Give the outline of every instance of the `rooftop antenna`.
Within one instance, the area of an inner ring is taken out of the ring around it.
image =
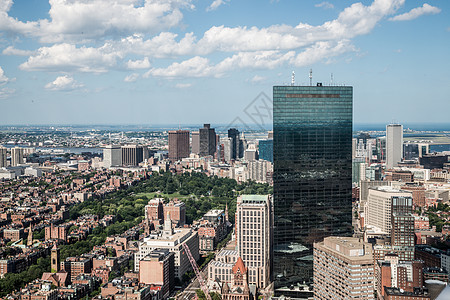
[[[333,73],[331,73],[331,85],[333,85]]]
[[[312,86],[312,69],[310,69],[309,76],[310,82],[310,86]]]
[[[294,86],[295,84],[295,73],[296,72],[292,71],[291,84],[291,86]]]

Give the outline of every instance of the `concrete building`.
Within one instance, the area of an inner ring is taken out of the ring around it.
[[[184,202],[179,201],[175,200],[171,200],[171,201],[163,206],[163,210],[164,216],[166,216],[170,213],[170,218],[176,225],[177,226],[182,227],[185,225],[186,221],[186,207],[184,203]]]
[[[238,197],[237,201],[236,216],[236,237],[238,254],[243,260],[248,269],[248,283],[256,285],[259,288],[265,288],[270,282],[271,263],[272,259],[271,254],[273,247],[272,241],[273,237],[273,208],[272,197],[269,195],[243,195]]]
[[[17,166],[24,163],[23,154],[23,148],[19,147],[13,147],[15,148],[11,148],[11,165],[12,167]]]
[[[323,242],[314,243],[314,299],[320,300],[339,299],[374,299],[373,286],[374,288],[374,271],[372,249],[370,243],[361,242],[358,238],[342,237],[326,237]]]
[[[188,271],[193,269],[183,248],[182,244],[186,243],[190,250],[195,260],[198,260],[199,256],[199,248],[198,234],[190,229],[188,228],[179,228],[173,229],[170,218],[166,218],[164,222],[164,229],[161,233],[156,231],[144,238],[142,242],[139,242],[138,250],[135,254],[135,271],[139,272],[140,262],[143,259],[155,249],[167,249],[174,254],[174,269],[175,277],[177,277],[181,280],[183,275]]]
[[[0,168],[7,167],[7,148],[2,146],[0,146]]]
[[[168,131],[169,160],[176,161],[180,160],[183,158],[189,157],[190,153],[190,132],[187,130],[178,130],[174,131]]]
[[[121,166],[122,164],[122,151],[120,146],[114,145],[107,145],[103,150],[103,164],[105,168],[108,168],[116,166]]]
[[[414,217],[412,214],[412,192],[398,190],[388,186],[382,186],[380,187],[374,187],[369,189],[368,201],[366,205],[365,222],[367,226],[373,226],[379,229],[381,234],[390,235],[390,245],[375,245],[374,250],[376,258],[381,260],[388,253],[396,253],[402,261],[410,261],[414,259]]]
[[[91,273],[92,263],[92,262],[89,258],[81,257],[69,257],[65,259],[67,260],[61,262],[60,265],[61,270],[63,270],[67,272],[71,282],[79,275],[84,274]]]
[[[273,171],[273,166],[271,162],[263,160],[260,160],[256,161],[249,161],[247,166],[247,170],[246,179],[254,181],[263,183],[267,183],[269,178],[268,177]]]
[[[392,207],[393,199],[403,197],[411,198],[412,202],[412,193],[407,191],[403,191],[395,189],[389,186],[380,186],[376,187],[372,187],[368,189],[367,205],[367,209],[365,215],[365,224],[377,227],[384,233],[388,234],[391,232],[392,224]]]
[[[124,147],[123,145],[121,149],[122,153],[122,165],[125,166],[136,166],[143,161],[144,157],[143,155],[144,155],[143,147],[138,145],[125,145]]]
[[[197,130],[196,132],[192,132],[191,150],[191,153],[195,154],[199,154],[200,148],[200,142],[199,133]]]
[[[139,270],[139,281],[144,284],[160,286],[161,288],[162,295],[165,299],[169,297],[170,292],[174,287],[174,254],[167,249],[156,249],[152,251],[139,262],[140,265]]]
[[[223,148],[223,160],[226,162],[230,162],[233,158],[234,151],[233,153],[233,142],[232,138],[226,137],[221,140],[221,144]]]
[[[200,143],[199,151],[199,155],[202,156],[212,156],[216,153],[217,143],[217,139],[215,131],[215,129],[210,127],[210,124],[204,124],[204,127],[199,129],[199,145]]]
[[[398,162],[402,162],[403,152],[403,126],[399,124],[390,124],[386,126],[386,169],[391,169],[397,166]]]

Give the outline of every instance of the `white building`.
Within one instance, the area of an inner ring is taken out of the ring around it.
[[[122,151],[120,146],[108,145],[103,149],[103,164],[105,168],[110,168],[114,166],[121,166],[122,164]]]
[[[392,222],[392,202],[394,197],[412,197],[412,193],[395,189],[390,186],[382,186],[376,187],[369,188],[368,196],[365,213],[365,226],[374,226],[380,229],[383,233],[387,234],[391,234]]]
[[[196,261],[199,259],[199,245],[198,234],[189,228],[172,228],[172,222],[169,216],[164,220],[164,230],[161,232],[153,233],[143,239],[143,241],[139,243],[139,251],[135,253],[135,271],[139,272],[139,262],[152,251],[157,248],[162,249],[167,249],[175,255],[174,263],[175,267],[175,276],[181,280],[183,275],[188,271],[192,269],[191,265],[182,245],[186,243],[189,248],[192,255]]]
[[[273,228],[272,219],[273,209],[272,199],[270,195],[243,195],[237,198],[236,219],[236,228],[235,232],[236,236],[238,254],[243,260],[248,269],[248,284],[254,284],[259,288],[265,288],[270,282],[270,268]]]
[[[386,169],[391,169],[397,166],[398,162],[401,162],[403,155],[403,126],[399,124],[391,124],[386,126]]]
[[[11,166],[17,166],[21,164],[23,164],[23,148],[19,147],[13,147],[15,148],[11,148]]]

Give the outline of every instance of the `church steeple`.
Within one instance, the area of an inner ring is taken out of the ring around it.
[[[27,246],[32,246],[33,242],[33,236],[31,224],[30,225],[30,226],[28,230]]]
[[[228,205],[226,201],[225,214],[225,221],[228,222],[229,221],[228,214]]]

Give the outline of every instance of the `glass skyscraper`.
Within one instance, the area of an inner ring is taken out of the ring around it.
[[[327,236],[351,236],[352,230],[352,87],[344,86],[321,86],[273,86],[273,95],[274,148],[273,150],[274,166],[273,180],[274,186],[274,273],[275,289],[279,291],[298,283],[312,282],[313,258],[313,243],[321,241]]]

